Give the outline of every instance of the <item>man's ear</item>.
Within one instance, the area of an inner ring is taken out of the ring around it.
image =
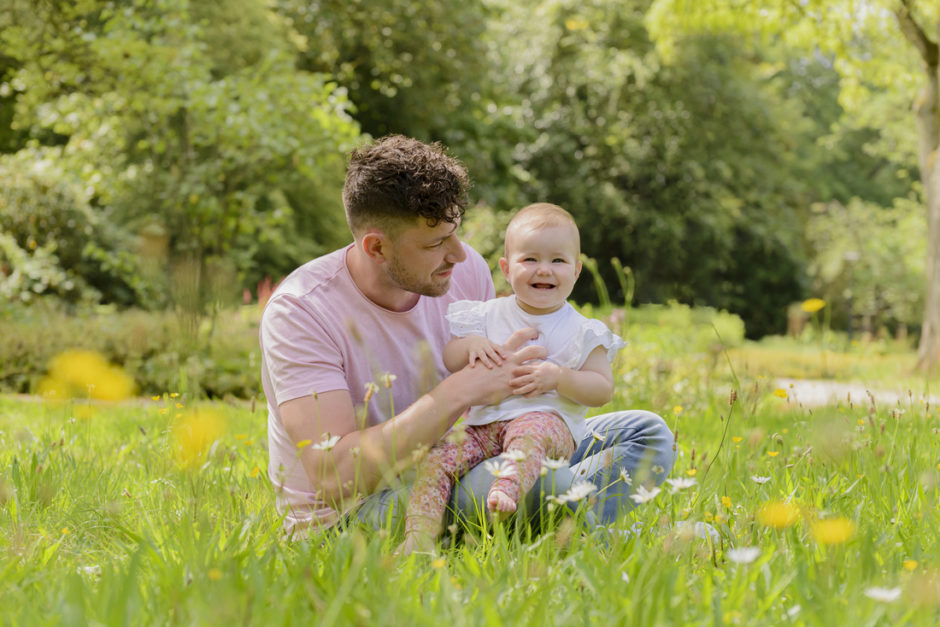
[[[503,273],[504,277],[509,280],[508,263],[505,257],[501,257],[498,262],[499,266]]]
[[[367,258],[376,263],[384,263],[386,259],[388,241],[385,235],[379,230],[371,230],[362,235],[362,248]]]

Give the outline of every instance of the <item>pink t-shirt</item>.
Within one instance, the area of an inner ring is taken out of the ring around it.
[[[454,266],[449,292],[440,297],[421,296],[415,306],[406,312],[393,312],[370,301],[354,283],[346,265],[346,255],[352,245],[306,263],[284,279],[266,305],[261,322],[262,382],[268,405],[269,476],[276,488],[279,511],[286,512],[285,525],[289,530],[299,526],[332,524],[339,515],[316,499],[315,490],[298,460],[297,449],[280,420],[279,405],[291,399],[334,390],[348,390],[358,415],[362,414],[367,383],[378,385],[368,405],[366,416],[367,427],[384,421],[403,410],[436,385],[448,374],[442,362],[442,349],[451,337],[445,315],[449,304],[458,300],[487,300],[495,295],[488,265],[478,253],[465,244],[467,260]],[[386,387],[387,374],[395,375],[390,388]]]

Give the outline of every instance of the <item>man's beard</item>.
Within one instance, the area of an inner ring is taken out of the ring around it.
[[[393,257],[387,265],[387,272],[390,279],[400,288],[407,291],[425,296],[436,297],[444,295],[449,289],[451,277],[441,278],[436,283],[429,279],[422,280],[398,262],[397,258]],[[432,277],[438,273],[450,269],[453,265],[441,267],[435,270]]]

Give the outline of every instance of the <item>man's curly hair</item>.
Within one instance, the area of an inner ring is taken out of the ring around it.
[[[343,192],[343,201],[350,228],[355,235],[370,227],[393,229],[418,217],[425,217],[429,226],[434,227],[442,221],[452,223],[460,219],[467,207],[470,182],[465,168],[458,160],[447,155],[443,146],[438,143],[428,144],[400,135],[392,135],[379,139],[374,144],[352,151]]]

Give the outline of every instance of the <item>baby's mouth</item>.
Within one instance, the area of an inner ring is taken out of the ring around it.
[[[554,289],[555,287],[554,285],[546,283],[535,283],[531,284],[531,286],[536,289]]]

